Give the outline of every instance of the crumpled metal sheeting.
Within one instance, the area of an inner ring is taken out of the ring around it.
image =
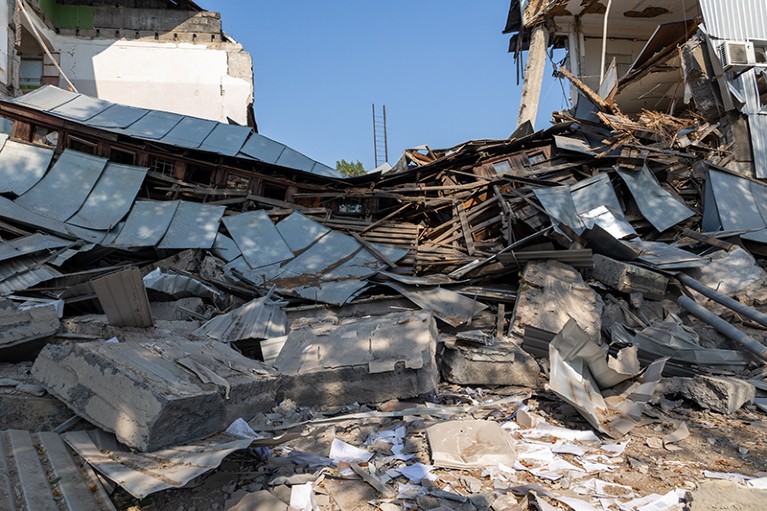
[[[477,314],[488,308],[487,305],[450,290],[438,287],[424,288],[408,286],[392,282],[386,282],[385,284],[404,296],[422,309],[431,313],[435,316],[453,327],[457,327],[468,322]]]
[[[7,140],[0,151],[0,193],[13,193],[20,196],[25,193],[42,179],[49,167],[54,154],[54,149]]]
[[[143,277],[144,286],[148,289],[166,294],[174,298],[197,297],[214,300],[220,296],[221,292],[213,288],[194,278],[182,275],[165,273],[159,268],[157,268]]]
[[[17,204],[46,217],[60,221],[65,221],[74,215],[82,206],[99,179],[107,164],[107,159],[71,150],[66,148],[50,171],[36,184],[28,191],[15,200]]]
[[[753,231],[742,234],[743,238],[765,243],[767,239],[766,229],[767,225],[767,186],[724,172],[709,169],[707,174],[702,228],[708,231],[716,231],[721,229],[727,231]]]
[[[642,410],[652,397],[656,387],[660,381],[663,367],[667,359],[662,358],[654,362],[633,378],[633,383],[620,393],[611,393],[608,401],[600,390],[593,369],[600,367],[596,372],[615,379],[624,381],[625,372],[621,374],[605,363],[605,352],[571,319],[549,344],[550,375],[549,386],[554,393],[577,409],[586,420],[597,430],[614,438],[621,438],[639,424]]]
[[[108,163],[104,171],[85,201],[75,215],[68,219],[67,223],[95,230],[109,230],[124,218],[131,208],[149,169],[132,166]]]
[[[0,296],[6,296],[18,291],[26,290],[48,280],[64,276],[63,274],[45,263],[47,256],[42,258],[33,258],[23,257],[13,259],[0,263]]]
[[[54,236],[37,233],[6,241],[0,241],[0,261],[3,261],[26,255],[33,254],[37,252],[54,249],[59,249],[71,246],[75,243],[71,240],[67,240]]]
[[[671,270],[700,267],[706,265],[709,259],[684,250],[675,246],[660,242],[642,241],[644,240],[635,239],[630,241],[621,241],[626,246],[639,251],[638,259],[658,269]]]
[[[154,493],[171,488],[181,488],[193,479],[219,466],[223,459],[234,451],[247,448],[253,440],[234,437],[226,433],[222,433],[192,444],[170,448],[148,453],[136,452],[118,443],[113,435],[99,430],[66,432],[63,437],[67,444],[99,472],[120,486],[137,499],[142,499]]]
[[[194,336],[213,339],[224,342],[231,342],[249,339],[267,339],[287,335],[287,317],[284,311],[279,305],[272,302],[266,297],[260,297],[228,313],[220,315],[210,320],[193,332]]]
[[[0,508],[7,510],[21,509],[38,510],[83,511],[114,511],[114,506],[103,487],[89,467],[83,466],[80,460],[69,452],[60,435],[50,432],[31,433],[27,431],[15,430],[0,431],[0,472],[4,477],[4,481],[0,483]]]
[[[710,369],[715,368],[719,370],[741,370],[748,366],[754,359],[749,354],[743,351],[711,348],[706,348],[700,345],[697,333],[691,328],[682,324],[681,320],[677,316],[672,314],[663,321],[653,323],[642,330],[633,335],[622,325],[616,323],[612,328],[611,333],[614,341],[619,338],[632,343],[640,349],[656,357],[668,357],[671,362],[696,365]]]
[[[661,187],[655,176],[645,164],[641,171],[630,171],[617,166],[614,168],[626,184],[635,200],[643,216],[660,232],[664,231],[677,224],[694,216],[695,212],[671,195],[671,193]]]

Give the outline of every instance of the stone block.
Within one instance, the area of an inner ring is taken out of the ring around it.
[[[405,312],[377,317],[353,320],[339,325],[326,325],[292,331],[274,364],[282,376],[277,399],[290,399],[302,405],[340,406],[356,402],[367,403],[414,397],[435,390],[438,380],[438,370],[435,357],[438,332],[435,320],[428,312]]]
[[[753,401],[755,394],[755,388],[751,383],[737,378],[706,376],[708,375],[700,375],[693,378],[687,378],[679,377],[664,379],[662,391],[664,395],[675,394],[698,404],[701,408],[708,409],[725,414],[731,414],[738,410],[745,404]]]
[[[441,344],[440,355],[440,369],[444,380],[454,384],[465,385],[514,386],[532,387],[536,386],[540,370],[532,356],[514,344],[503,342],[490,346],[466,347],[449,341]]]
[[[258,413],[270,410],[274,403],[277,381],[274,371],[261,363],[244,357],[223,343],[207,343],[178,340],[142,342],[94,342],[46,346],[33,365],[32,374],[49,392],[61,400],[78,415],[115,435],[123,444],[142,451],[153,451],[164,447],[183,444],[223,430],[238,417],[248,420]]]
[[[661,300],[665,295],[669,279],[654,271],[631,264],[619,261],[600,255],[595,255],[593,274],[595,279],[616,290],[627,294],[640,293],[645,297],[657,300]]]

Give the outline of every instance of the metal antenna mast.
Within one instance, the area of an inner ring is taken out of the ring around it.
[[[372,105],[374,143],[375,167],[377,167],[388,161],[388,143],[386,117],[386,106],[383,104],[382,114],[378,115],[377,116],[375,104]]]

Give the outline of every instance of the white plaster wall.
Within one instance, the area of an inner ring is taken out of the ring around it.
[[[226,50],[201,44],[114,40],[94,40],[57,36],[54,41],[60,53],[61,67],[80,92],[113,102],[153,109],[163,110],[225,122],[228,117],[243,125],[247,123],[247,107],[253,100],[252,72],[246,77],[229,76],[228,55]]]
[[[584,43],[585,58],[581,59],[582,67],[580,70],[582,81],[597,91],[599,87],[599,81],[601,60],[602,42],[601,38],[585,38]],[[646,44],[646,41],[623,39],[607,39],[606,52],[607,57],[605,63],[606,68],[610,65],[611,59],[608,57],[612,54],[631,56],[631,63],[634,61]]]

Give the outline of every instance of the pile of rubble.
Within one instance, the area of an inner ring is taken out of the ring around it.
[[[545,509],[696,510],[720,497],[757,502],[765,487],[765,344],[767,185],[736,171],[732,118],[727,128],[696,115],[677,117],[649,111],[633,119],[571,76],[592,109],[558,113],[551,128],[534,133],[528,122],[506,140],[473,141],[448,150],[412,149],[388,172],[347,179],[295,167],[290,197],[220,185],[191,171],[188,178],[75,150],[71,133],[170,153],[183,150],[186,158],[258,162],[265,174],[278,174],[285,149],[267,162],[269,139],[189,118],[171,126],[138,126],[147,116],[164,117],[46,87],[21,98],[0,101],[0,109],[16,121],[15,134],[0,147],[0,232],[0,318],[0,428],[0,507],[6,509],[383,509]],[[18,141],[36,127],[67,129],[55,148]],[[301,179],[311,175],[312,189],[299,188]],[[726,489],[705,480],[726,479]]]

